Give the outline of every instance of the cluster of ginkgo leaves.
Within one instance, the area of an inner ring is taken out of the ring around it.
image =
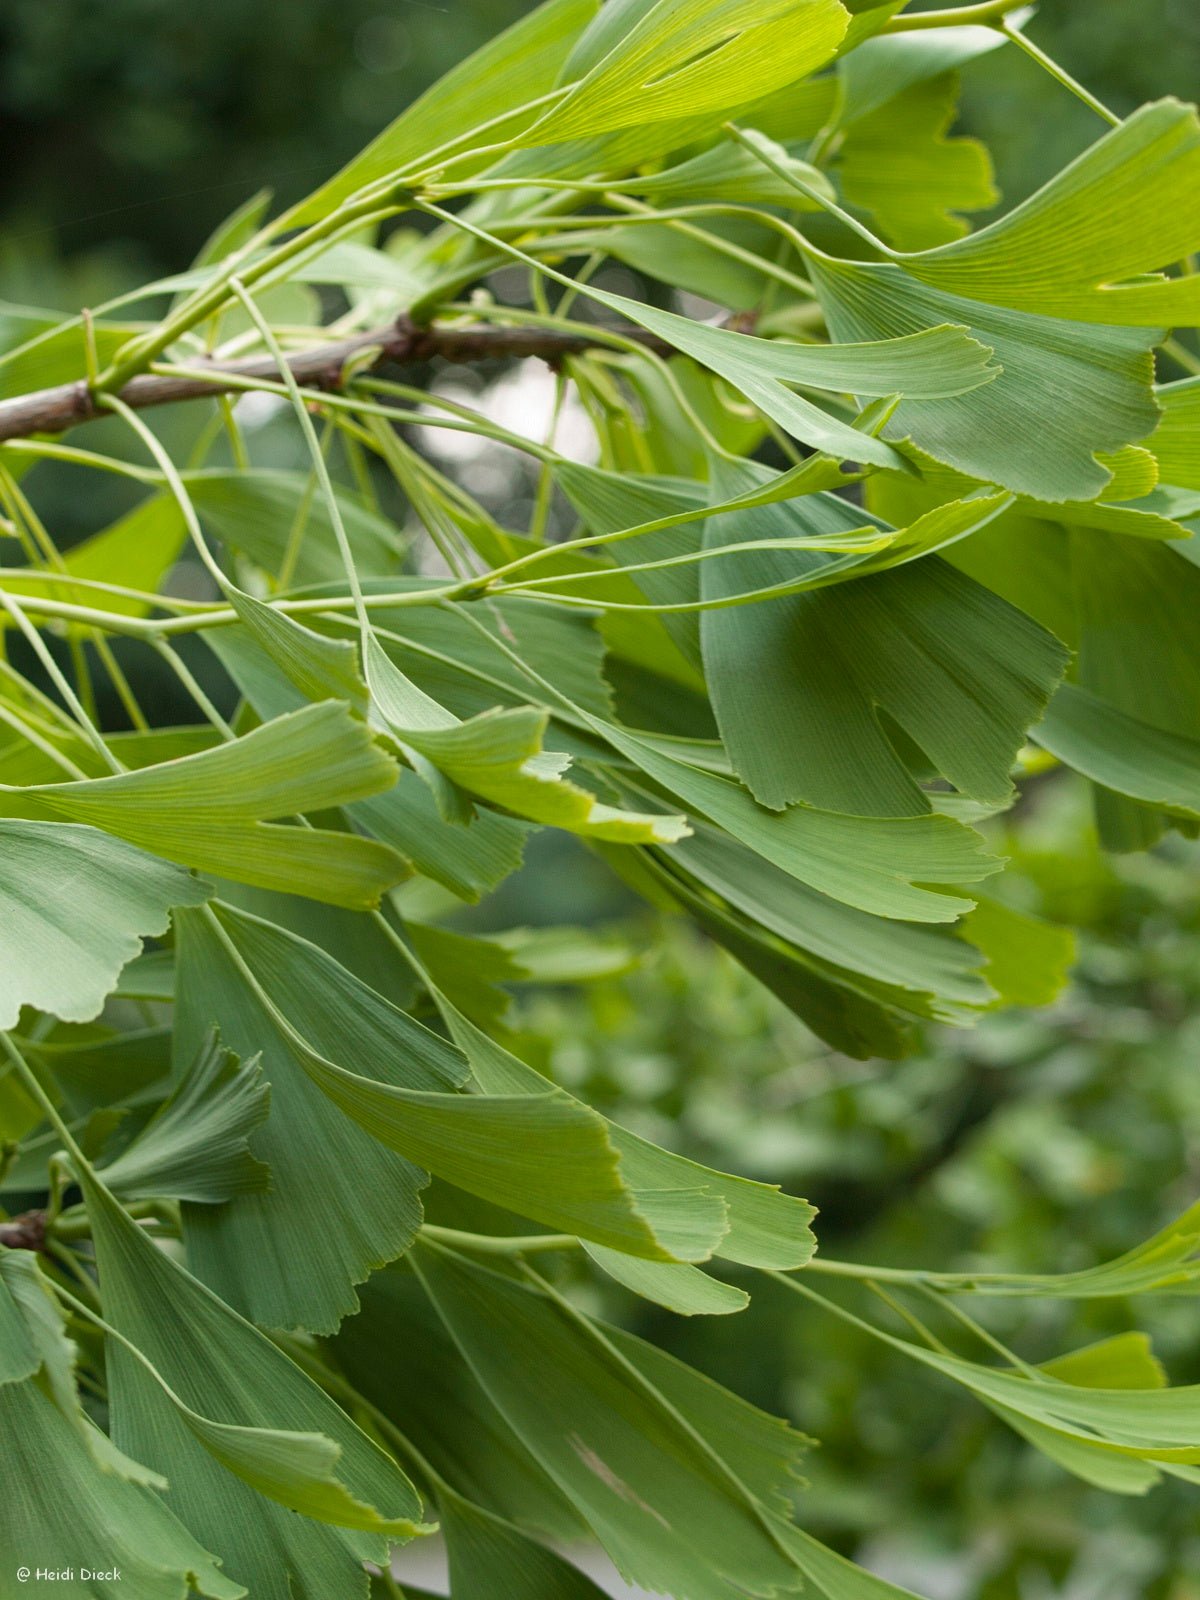
[[[81,1591],[122,1600],[318,1600],[397,1592],[388,1547],[442,1530],[455,1600],[583,1600],[600,1592],[559,1552],[597,1540],[631,1582],[687,1600],[790,1595],[877,1600],[902,1594],[804,1532],[803,1437],[647,1343],[590,1315],[571,1285],[594,1271],[680,1315],[736,1314],[764,1273],[964,1388],[1063,1469],[1117,1493],[1143,1493],[1166,1473],[1200,1482],[1200,1389],[1171,1388],[1136,1334],[1032,1367],[986,1337],[959,1301],[975,1295],[1121,1297],[1196,1289],[1200,1209],[1118,1261],[1065,1276],[952,1276],[814,1257],[813,1206],[770,1186],[703,1167],[610,1122],[522,1058],[496,1001],[506,982],[567,982],[606,958],[583,934],[486,940],[444,925],[448,907],[481,900],[517,870],[537,829],[571,832],[653,905],[687,916],[842,1053],[901,1058],[927,1020],[966,1026],[993,1007],[1050,999],[1070,958],[1070,936],[1010,907],[977,824],[1012,805],[1020,778],[1061,764],[1090,780],[1104,843],[1127,850],[1200,825],[1200,565],[1187,539],[1200,511],[1200,376],[1189,333],[1200,320],[1200,121],[1169,99],[1118,122],[1024,37],[1008,0],[913,16],[892,0],[548,0],[411,105],[348,167],[280,217],[260,197],[232,216],[187,272],[75,317],[10,306],[0,320],[0,1194],[0,1592],[23,1566],[117,1568]],[[961,216],[994,205],[987,152],[948,133],[961,65],[997,47],[1024,48],[1113,125],[1038,194],[973,233]],[[542,354],[556,365],[557,415],[582,406],[596,448],[570,454],[400,373],[365,333],[400,316],[416,362],[439,350]],[[537,499],[518,528],[438,468],[421,441],[440,428],[532,458]],[[137,489],[129,512],[64,551],[38,509],[41,462],[88,487],[112,472]],[[956,1310],[965,1356],[909,1312],[904,1337],[814,1287],[819,1273]],[[236,398],[247,390],[290,408],[309,464],[298,472],[259,464]],[[186,460],[172,460],[151,402],[185,399],[208,418]],[[150,663],[192,699],[193,720],[164,726],[138,698]],[[657,287],[642,301],[602,287],[610,261]],[[128,714],[115,732],[95,712],[101,680]],[[100,414],[130,447],[101,454],[88,435]],[[403,526],[381,508],[380,481],[407,506]],[[185,557],[208,587],[172,582]]]

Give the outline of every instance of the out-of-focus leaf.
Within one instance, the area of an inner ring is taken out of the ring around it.
[[[968,224],[957,213],[987,209],[997,201],[987,148],[975,139],[946,137],[958,100],[957,76],[950,73],[915,84],[893,96],[880,108],[855,118],[839,151],[837,168],[847,202],[871,214],[884,238],[900,250],[921,250],[961,236]]]
[[[1032,1006],[1050,1004],[1063,989],[1076,955],[1076,942],[1073,930],[1047,922],[984,896],[962,922],[963,936],[979,947],[986,959],[984,974],[1003,1004]]]
[[[146,500],[105,529],[70,549],[63,559],[63,569],[74,577],[155,593],[178,556],[187,534],[177,503],[168,496],[155,495]],[[17,596],[35,596],[84,605],[95,604],[95,592],[54,579],[6,576],[4,589]],[[103,610],[115,615],[142,616],[148,613],[149,603],[121,593],[105,592],[102,602]],[[13,626],[7,611],[0,618],[0,629]]]
[[[211,468],[183,474],[188,494],[208,529],[217,537],[273,575],[281,570],[294,537],[297,550],[293,579],[298,584],[342,580],[344,570],[327,505],[313,483],[302,473],[256,469],[241,471]],[[336,489],[338,506],[357,567],[365,574],[383,574],[398,570],[404,549],[399,530],[343,486]]]

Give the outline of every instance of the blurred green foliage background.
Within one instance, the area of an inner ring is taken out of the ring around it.
[[[550,873],[531,866],[487,909],[491,924],[600,921],[629,952],[628,969],[582,987],[523,989],[507,1019],[526,1052],[601,1108],[702,1159],[781,1182],[819,1202],[824,1252],[884,1264],[1064,1271],[1133,1246],[1200,1194],[1200,877],[1195,849],[1176,841],[1151,856],[1106,862],[1097,852],[1080,785],[1053,777],[1037,781],[996,842],[1017,860],[1025,908],[1083,930],[1072,986],[1049,1011],[992,1017],[974,1034],[933,1033],[923,1054],[904,1064],[850,1063],[822,1046],[752,980],[683,926],[653,927],[596,861],[568,845]],[[0,31],[0,299],[72,310],[187,264],[210,229],[261,186],[291,201],[350,156],[423,86],[529,5],[511,0],[4,0]],[[761,1404],[782,1409],[820,1440],[806,1506],[813,1529],[935,1600],[1200,1600],[1200,1527],[1194,1491],[1172,1483],[1145,1501],[1115,1501],[1068,1479],[966,1399],[792,1299],[762,1291],[735,1327],[614,1302],[609,1308]],[[1118,113],[1166,92],[1193,98],[1200,83],[1200,7],[1192,0],[1047,0],[1029,32]],[[963,127],[989,142],[1006,203],[1023,196],[1096,135],[1095,118],[1015,50],[991,55],[965,73]],[[1131,1326],[1125,1305],[1009,1302],[987,1314],[988,1326],[1034,1361]],[[1200,1381],[1200,1346],[1188,1300],[1155,1306],[1155,1343],[1175,1382]],[[90,505],[83,520],[94,527],[121,508]]]

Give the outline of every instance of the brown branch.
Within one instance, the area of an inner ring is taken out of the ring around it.
[[[403,314],[391,325],[289,355],[287,365],[301,386],[334,392],[342,387],[347,364],[367,350],[378,349],[373,366],[387,363],[414,365],[439,357],[458,363],[505,357],[538,357],[553,365],[574,354],[613,345],[604,330],[571,332],[530,326],[461,328],[417,325]],[[105,414],[86,381],[80,380],[0,401],[0,441],[40,434],[55,434]],[[239,388],[239,379],[280,380],[278,364],[269,355],[225,363],[196,363],[207,368],[205,377],[136,376],[118,393],[126,404],[137,409],[223,394]],[[606,331],[663,354],[672,353],[668,343],[636,326],[620,326]]]
[[[19,1215],[6,1222],[0,1223],[0,1244],[6,1248],[39,1252],[45,1249],[47,1234],[47,1213],[43,1210],[34,1210]]]

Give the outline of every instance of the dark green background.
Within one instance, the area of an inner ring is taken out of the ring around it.
[[[283,202],[300,196],[352,154],[430,81],[483,40],[531,7],[522,0],[4,0],[0,19],[0,296],[35,303],[69,304],[186,264],[209,229],[257,188],[267,184]],[[1200,90],[1200,7],[1195,0],[1048,0],[1028,31],[1118,113],[1165,92],[1193,99]],[[967,73],[966,123],[995,149],[1002,188],[1011,199],[1036,184],[1097,133],[1095,117],[1014,50],[991,56]]]

